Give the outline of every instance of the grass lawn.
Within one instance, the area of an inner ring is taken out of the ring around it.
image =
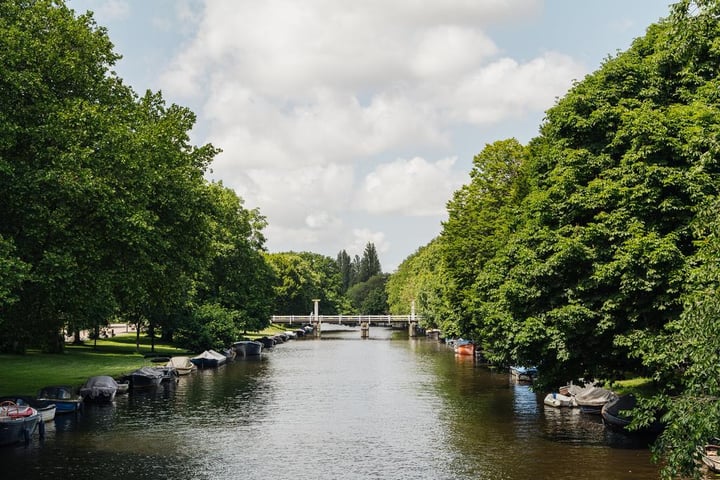
[[[151,352],[150,339],[141,333],[138,350],[135,333],[123,333],[107,339],[89,340],[83,345],[75,345],[67,344],[65,354],[45,354],[38,351],[29,351],[24,355],[16,355],[0,354],[0,364],[2,368],[0,375],[0,396],[13,395],[26,395],[35,396],[42,387],[52,385],[69,385],[79,388],[89,377],[97,375],[108,375],[118,378],[142,366],[152,365],[150,358]],[[191,356],[198,352],[188,352],[155,339],[154,354],[162,356],[185,355]],[[250,339],[274,335],[288,329],[284,325],[271,325],[260,332],[249,332],[246,336]]]
[[[119,377],[143,366],[153,364],[145,355],[150,353],[150,339],[141,334],[139,351],[136,346],[136,338],[134,333],[117,335],[109,339],[97,340],[96,346],[92,340],[80,346],[67,345],[65,354],[44,354],[37,351],[30,351],[24,355],[0,355],[2,370],[0,374],[0,396],[11,395],[36,395],[42,387],[50,385],[70,385],[78,388],[90,377],[96,375],[107,375]],[[163,343],[156,339],[155,354],[167,356],[176,355],[187,355],[188,352]]]

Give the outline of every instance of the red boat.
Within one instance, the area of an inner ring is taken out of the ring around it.
[[[474,348],[474,344],[468,341],[467,342],[457,343],[454,349],[456,354],[461,355],[474,355],[475,351]]]

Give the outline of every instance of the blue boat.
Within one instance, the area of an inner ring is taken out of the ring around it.
[[[47,401],[55,404],[56,408],[56,414],[75,413],[81,409],[83,402],[82,397],[74,393],[74,391],[72,387],[65,385],[58,386],[47,386],[42,388],[38,394],[37,399],[40,401]]]

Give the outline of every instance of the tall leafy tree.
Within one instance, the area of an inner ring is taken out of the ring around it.
[[[340,272],[341,280],[341,287],[342,293],[345,293],[352,284],[353,278],[353,265],[352,260],[348,253],[344,250],[338,253],[336,260],[337,265]]]
[[[360,260],[358,267],[358,276],[355,283],[365,282],[374,276],[382,274],[382,269],[376,249],[372,242],[368,242],[365,247],[362,258]]]
[[[14,339],[10,348],[22,351],[27,345],[38,344],[51,352],[63,348],[58,333],[67,322],[77,320],[91,325],[95,317],[113,312],[115,305],[112,290],[114,272],[108,261],[110,256],[103,244],[103,236],[111,232],[102,206],[113,202],[113,176],[103,169],[117,138],[122,136],[123,119],[132,109],[132,94],[109,70],[117,58],[104,29],[97,27],[89,15],[77,17],[61,3],[47,1],[25,2],[3,2],[0,36],[0,187],[4,198],[0,205],[0,235],[13,241],[17,258],[30,269],[17,293],[17,302],[0,312],[10,330],[3,331],[3,337]]]
[[[449,329],[461,335],[479,337],[472,324],[474,313],[473,303],[479,296],[476,279],[487,262],[504,246],[515,218],[518,205],[527,192],[525,165],[526,150],[515,138],[487,144],[482,152],[474,157],[469,183],[458,190],[448,204],[448,220],[444,222],[438,246],[441,253],[448,282],[444,291],[446,323],[453,323],[455,327]]]
[[[390,275],[386,284],[389,311],[391,314],[406,315],[410,312],[414,302],[416,313],[421,320],[421,325],[427,328],[439,328],[446,336],[456,336],[461,335],[457,322],[453,321],[452,310],[448,304],[448,297],[449,280],[445,264],[441,261],[440,238],[435,239],[411,255],[400,264],[396,272]]]
[[[240,333],[249,330],[260,330],[269,324],[274,297],[272,288],[274,281],[273,272],[262,254],[265,240],[261,232],[267,223],[257,210],[244,209],[242,200],[231,190],[226,188],[220,183],[213,183],[208,186],[208,193],[211,198],[211,208],[209,212],[211,227],[211,263],[208,269],[204,271],[199,280],[195,302],[200,305],[211,304],[231,311],[235,327]]]

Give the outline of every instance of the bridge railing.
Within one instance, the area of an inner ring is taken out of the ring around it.
[[[317,320],[314,315],[272,315],[272,323],[291,324],[297,324],[312,323],[319,320],[320,322],[327,323],[353,324],[365,322],[374,323],[407,323],[419,321],[419,315],[324,315],[319,315]]]

